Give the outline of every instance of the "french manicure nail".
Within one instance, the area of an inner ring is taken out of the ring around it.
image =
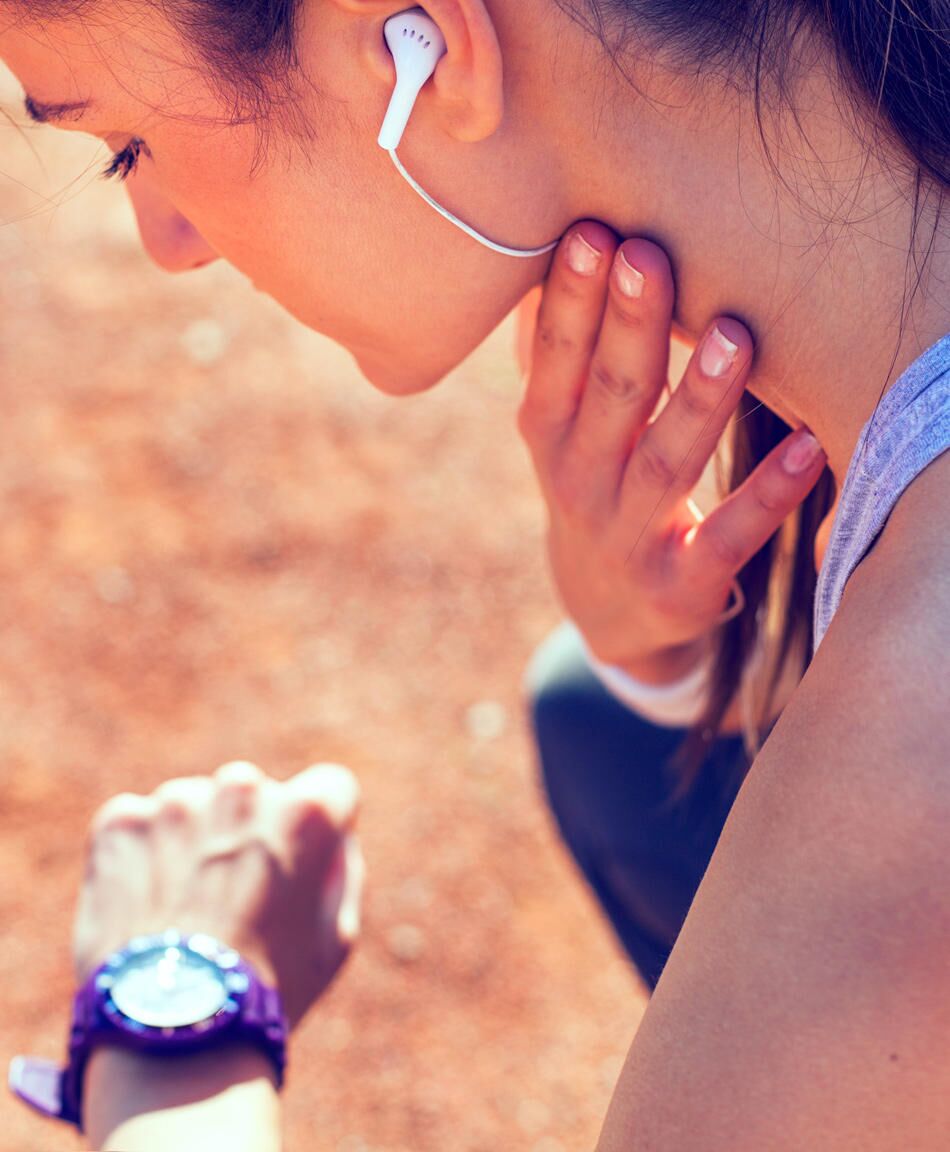
[[[738,354],[739,346],[724,335],[717,326],[707,336],[700,355],[700,367],[705,375],[712,378],[716,378],[724,376],[734,364]]]
[[[621,249],[617,263],[617,282],[622,293],[627,297],[633,299],[638,299],[643,295],[645,280],[644,275],[628,261],[623,251]]]
[[[568,243],[567,256],[570,267],[580,275],[589,277],[595,274],[600,263],[601,253],[586,240],[581,233],[575,232]]]
[[[808,431],[804,431],[794,438],[784,452],[783,463],[786,471],[794,476],[806,471],[815,463],[822,451],[821,446],[816,438]]]

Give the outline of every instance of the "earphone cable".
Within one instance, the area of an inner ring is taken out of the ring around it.
[[[431,197],[408,172],[400,160],[396,150],[387,150],[398,171],[420,197],[445,219],[460,229],[479,243],[497,253],[516,258],[532,258],[547,254],[555,249],[559,243],[559,239],[539,248],[531,249],[516,249],[495,243],[456,217]]]

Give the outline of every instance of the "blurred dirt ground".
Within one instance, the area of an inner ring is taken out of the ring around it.
[[[16,1052],[61,1056],[72,988],[69,943],[86,821],[117,790],[149,791],[167,776],[206,772],[228,759],[249,757],[282,778],[319,759],[338,759],[357,769],[366,792],[362,832],[371,873],[363,944],[342,978],[295,1039],[286,1111],[287,1152],[514,1149],[548,1152],[592,1147],[617,1073],[644,1004],[636,983],[559,847],[540,798],[521,697],[521,675],[531,651],[558,618],[543,562],[542,511],[512,422],[519,392],[508,325],[433,395],[397,403],[374,394],[337,348],[295,324],[223,265],[177,280],[154,270],[142,256],[123,192],[93,179],[99,150],[85,138],[0,125],[0,759],[1,1064]],[[0,1105],[0,1148],[56,1151],[77,1148],[75,1135],[28,1113],[4,1093]]]

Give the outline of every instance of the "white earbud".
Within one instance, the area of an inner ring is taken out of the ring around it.
[[[438,26],[421,8],[409,10],[389,19],[385,25],[384,34],[396,67],[397,81],[379,137],[379,145],[387,151],[395,150],[399,145],[421,89],[433,74],[439,61],[446,51],[446,42]]]
[[[413,8],[388,19],[384,27],[385,39],[395,62],[397,82],[378,139],[379,145],[388,152],[398,171],[420,197],[444,218],[481,244],[495,252],[516,258],[532,258],[553,251],[559,241],[534,249],[516,249],[495,243],[456,217],[431,197],[409,174],[397,156],[396,150],[400,144],[420,91],[433,74],[441,58],[447,51],[445,39],[435,22],[420,8]]]

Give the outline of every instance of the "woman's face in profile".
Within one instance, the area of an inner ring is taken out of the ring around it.
[[[401,394],[429,388],[472,351],[544,274],[547,260],[516,261],[482,250],[432,213],[402,181],[375,140],[388,92],[380,85],[369,85],[358,55],[327,44],[313,63],[321,87],[308,86],[288,114],[235,123],[233,97],[219,90],[167,22],[152,7],[119,5],[103,0],[75,18],[41,22],[0,10],[0,56],[22,83],[31,115],[62,128],[100,136],[120,158],[146,250],[159,265],[177,272],[199,267],[220,255],[305,324],[336,340],[353,354],[369,380],[384,391]],[[401,155],[413,161],[409,136]]]

